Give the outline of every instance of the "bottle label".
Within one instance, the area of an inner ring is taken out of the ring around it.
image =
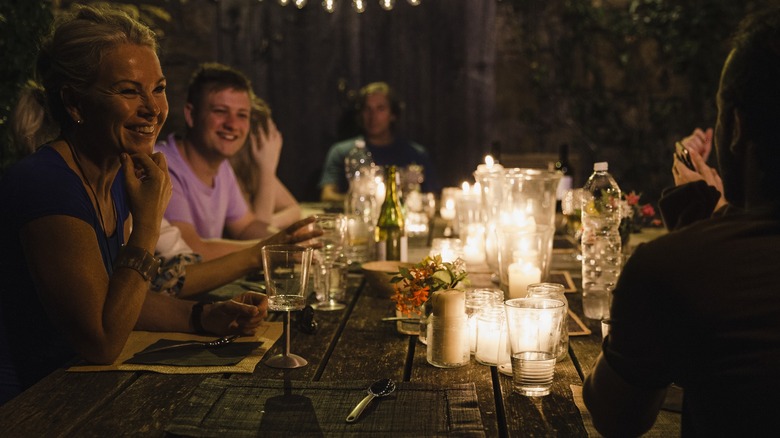
[[[376,242],[375,250],[376,260],[379,261],[391,260],[408,261],[408,241],[406,236],[402,236],[396,240],[390,239],[383,240]]]
[[[557,188],[556,195],[556,200],[562,200],[564,197],[566,192],[572,189],[573,185],[573,178],[568,175],[564,175],[560,180]]]
[[[387,253],[386,248],[387,240],[383,240],[375,243],[375,257],[377,261],[383,261],[387,260]]]

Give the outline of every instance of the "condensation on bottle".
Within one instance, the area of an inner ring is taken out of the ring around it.
[[[620,273],[622,262],[622,250],[619,229],[621,217],[620,207],[621,193],[619,186],[609,173],[607,162],[594,163],[594,171],[585,184],[582,202],[582,217],[583,231],[581,244],[582,248],[582,262],[583,310],[586,317],[599,320],[609,317],[611,298]]]
[[[366,147],[365,139],[359,138],[354,141],[354,146],[347,154],[344,161],[346,177],[348,181],[352,181],[356,173],[366,173],[363,169],[370,168],[374,166],[373,158],[370,152]]]

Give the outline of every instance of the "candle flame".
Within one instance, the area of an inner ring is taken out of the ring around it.
[[[462,184],[462,188],[463,194],[464,194],[468,195],[470,192],[470,185],[468,182],[464,181]]]
[[[489,169],[493,167],[494,163],[494,160],[492,156],[488,154],[488,155],[485,156],[485,163],[486,165]]]

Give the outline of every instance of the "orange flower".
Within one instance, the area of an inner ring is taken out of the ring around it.
[[[464,262],[459,259],[452,263],[442,262],[441,255],[426,257],[419,263],[410,268],[403,268],[390,280],[394,285],[394,293],[391,299],[396,303],[396,309],[406,315],[417,313],[419,308],[429,299],[431,293],[440,290],[452,289],[461,283],[468,281]]]

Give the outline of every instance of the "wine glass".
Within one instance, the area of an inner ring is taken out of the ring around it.
[[[268,297],[268,309],[272,311],[284,311],[288,313],[284,322],[285,342],[285,351],[268,359],[266,365],[277,368],[297,368],[307,365],[307,360],[297,355],[290,353],[290,311],[303,309],[305,302],[305,293],[313,249],[295,245],[266,245],[261,251],[266,283],[266,290]]]
[[[312,305],[313,309],[326,311],[339,310],[345,308],[345,305],[336,301],[331,295],[332,272],[334,268],[334,263],[341,257],[347,234],[347,219],[346,215],[338,213],[326,213],[315,215],[317,226],[322,230],[323,234],[319,237],[322,247],[315,251],[315,258],[319,266],[317,272],[323,281],[318,282],[317,287],[321,287],[321,291],[322,300]]]
[[[574,256],[577,260],[581,260],[580,240],[582,233],[581,210],[582,199],[584,191],[581,187],[577,189],[571,189],[566,191],[561,203],[562,214],[565,216],[567,233],[573,238],[575,249]]]

